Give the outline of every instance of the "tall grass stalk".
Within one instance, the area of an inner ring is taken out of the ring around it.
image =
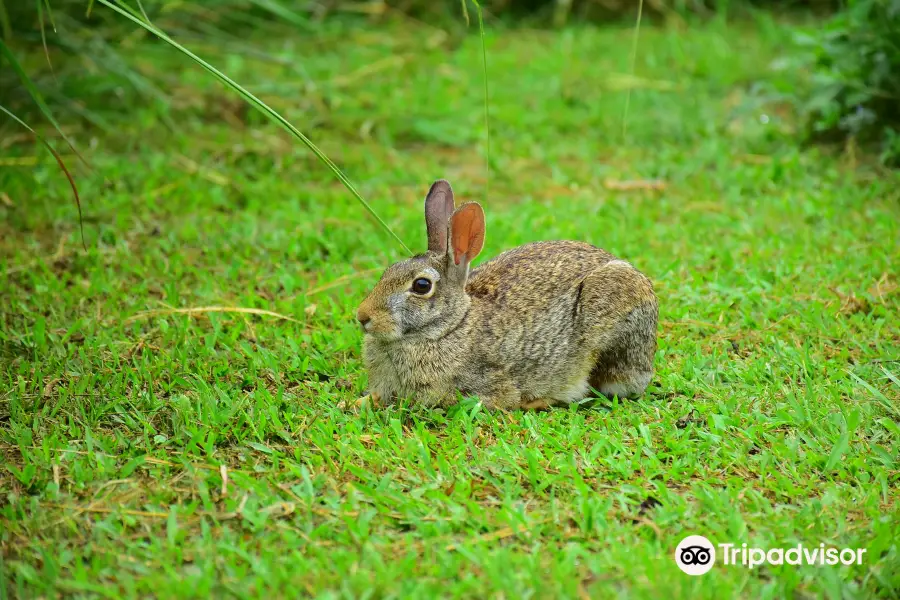
[[[0,0],[0,31],[5,39],[8,40],[12,38],[12,30],[9,15],[5,5],[4,0]]]
[[[484,113],[486,137],[485,162],[485,202],[487,203],[489,193],[490,173],[490,140],[489,107],[489,100],[488,77],[485,36],[483,20],[483,14],[481,6],[478,0],[471,0],[476,9],[479,27],[483,64],[484,98]],[[465,0],[463,0],[463,6],[464,16],[468,24],[468,13],[466,9]]]
[[[47,105],[42,96],[21,65],[4,41],[0,39],[0,55],[8,61],[26,89],[42,113],[53,126],[71,149],[86,166],[90,166],[87,162],[64,132]]]
[[[643,10],[643,0],[639,0],[637,17],[633,37],[631,57],[630,71],[631,77],[635,76],[639,36]],[[627,119],[630,106],[631,90],[630,85],[626,91],[626,96],[623,114],[622,131],[623,142],[625,141],[627,133]]]
[[[108,0],[95,0],[120,14],[159,38],[201,66],[259,111],[305,145],[320,161],[324,163],[376,221],[409,255],[413,253],[379,216],[360,194],[342,171],[304,134],[285,118],[254,95],[218,69],[171,38],[151,23],[145,21],[129,7],[112,3]]]
[[[60,168],[66,176],[72,189],[75,202],[78,212],[79,226],[82,243],[83,248],[87,249],[84,237],[82,209],[77,187],[71,174],[60,155],[50,143],[26,123],[10,111],[4,107],[0,105],[0,111],[8,116],[30,132],[49,150],[56,160]]]

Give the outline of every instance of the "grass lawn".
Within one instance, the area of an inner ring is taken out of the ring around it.
[[[0,174],[0,330],[0,597],[173,597],[316,596],[324,598],[897,597],[900,592],[900,246],[898,240],[900,177],[868,166],[863,156],[800,148],[790,107],[776,93],[800,78],[782,66],[791,53],[787,26],[761,21],[641,30],[635,80],[629,77],[632,33],[628,28],[489,31],[491,170],[486,180],[483,86],[479,40],[405,22],[365,29],[330,24],[319,33],[245,40],[281,63],[200,47],[198,51],[284,113],[336,162],[413,252],[426,247],[421,201],[434,178],[448,178],[459,201],[478,199],[487,209],[487,240],[479,262],[521,242],[563,238],[590,241],[634,263],[653,280],[661,302],[657,372],[645,398],[541,412],[488,413],[472,398],[447,411],[407,407],[346,412],[336,406],[366,390],[355,309],[384,266],[406,255],[311,154],[244,107],[216,83],[157,44],[124,50],[138,68],[167,76],[177,131],[169,131],[153,103],[127,108],[128,121],[106,132],[73,130],[95,170],[77,175],[86,217],[83,251],[67,182],[39,145],[3,144]],[[868,549],[860,566],[716,567],[701,578],[684,575],[672,560],[677,543],[688,534],[767,549],[805,544]],[[622,190],[615,182],[659,178],[662,190]],[[273,312],[175,312],[190,307],[241,307]],[[623,115],[627,88],[632,90],[625,132]]]

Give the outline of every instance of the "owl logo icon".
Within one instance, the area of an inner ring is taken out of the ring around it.
[[[712,568],[715,563],[715,548],[712,542],[703,536],[691,535],[683,539],[678,545],[675,551],[675,561],[677,565],[684,573],[694,576],[705,574]]]

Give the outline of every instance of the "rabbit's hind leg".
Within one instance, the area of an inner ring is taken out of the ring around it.
[[[589,343],[593,342],[597,358],[588,380],[591,387],[608,397],[633,398],[642,395],[653,376],[653,363],[657,345],[658,305],[649,280],[625,261],[612,261],[586,277],[581,287],[579,310],[584,333]]]
[[[619,326],[611,345],[601,350],[589,379],[590,385],[606,397],[635,398],[643,394],[650,382],[654,373],[653,362],[657,346],[656,333],[656,307],[644,305],[634,309]]]

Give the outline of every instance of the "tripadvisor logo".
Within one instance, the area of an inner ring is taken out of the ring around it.
[[[763,565],[819,565],[826,566],[862,564],[866,549],[860,549],[827,547],[823,544],[811,547],[798,544],[789,548],[774,548],[766,550],[760,548],[750,547],[746,544],[721,543],[716,545],[703,536],[691,535],[683,539],[675,549],[675,562],[684,573],[695,576],[704,574],[711,570],[718,558],[723,565],[730,566],[739,566],[751,569]]]
[[[689,575],[695,576],[704,574],[712,568],[716,560],[716,554],[714,545],[706,538],[702,536],[692,535],[683,539],[678,545],[675,552],[675,557],[676,563],[681,570]]]

